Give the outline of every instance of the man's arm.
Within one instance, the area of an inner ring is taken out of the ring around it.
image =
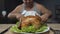
[[[21,7],[20,5],[16,7],[12,12],[8,14],[8,18],[15,18],[16,16],[16,18],[21,15],[20,14]]]
[[[46,21],[47,20],[50,15],[51,17],[51,11],[46,8],[42,5],[39,5],[39,9],[42,13],[42,16],[40,16],[42,20],[42,21]]]

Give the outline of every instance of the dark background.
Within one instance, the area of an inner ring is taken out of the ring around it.
[[[1,24],[6,23],[7,24],[11,23],[15,23],[19,20],[13,19],[14,20],[7,18],[7,16],[17,5],[22,4],[22,0],[0,0],[0,22]],[[49,18],[47,22],[52,23],[60,23],[60,0],[35,0],[35,2],[37,2],[44,5],[44,6],[50,10],[51,10],[52,14],[52,17],[50,19]],[[7,14],[4,18],[1,13],[2,13],[2,12],[4,9],[7,13]]]

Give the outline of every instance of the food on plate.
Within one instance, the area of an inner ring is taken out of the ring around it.
[[[38,16],[25,16],[27,17],[23,17],[22,16],[21,21],[20,25],[17,27],[21,29],[26,27],[27,28],[30,26],[34,26],[35,29],[41,28],[40,27],[42,23],[41,22],[41,18]]]

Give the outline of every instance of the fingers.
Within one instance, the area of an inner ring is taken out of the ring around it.
[[[19,20],[25,16],[19,14],[20,15],[18,15],[15,17]]]
[[[42,16],[41,16],[42,22],[48,21],[46,20],[49,18]]]

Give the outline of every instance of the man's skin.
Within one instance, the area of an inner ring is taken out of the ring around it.
[[[26,4],[25,5],[25,9],[27,10],[31,10],[34,6],[34,1],[32,0],[24,0],[22,1],[25,3],[22,4],[17,6],[11,13],[9,13],[8,17],[11,18],[15,18],[15,17],[19,20],[21,16],[24,16],[22,15],[21,15],[20,11],[22,10],[23,6],[23,4]],[[36,6],[39,11],[40,9],[40,13],[41,11],[43,15],[41,16],[40,16],[42,20],[42,21],[46,21],[51,14],[51,11],[44,7],[43,5],[36,3]]]

